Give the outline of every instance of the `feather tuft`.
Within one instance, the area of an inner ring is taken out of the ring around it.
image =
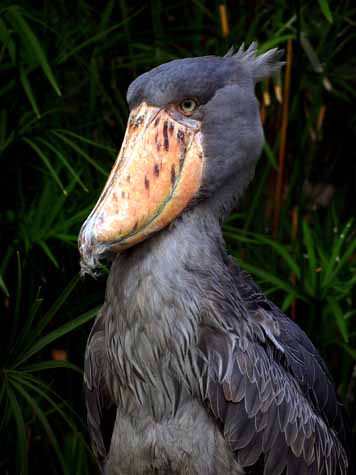
[[[243,42],[237,52],[233,54],[231,47],[225,57],[232,57],[235,61],[240,63],[249,70],[255,83],[267,78],[280,70],[286,62],[280,60],[284,53],[284,51],[277,48],[271,49],[262,54],[258,55],[257,56],[258,46],[257,42],[252,42],[246,50]]]

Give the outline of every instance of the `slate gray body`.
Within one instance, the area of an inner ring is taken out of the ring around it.
[[[170,63],[142,76],[129,88],[128,99],[133,107],[143,100],[164,106],[165,95],[177,101],[202,91],[200,114],[207,164],[200,196],[179,218],[157,235],[115,257],[108,280],[105,303],[95,323],[88,341],[85,366],[85,383],[89,426],[94,449],[106,475],[155,474],[229,475],[244,473],[278,475],[287,470],[288,475],[305,474],[348,474],[348,435],[330,375],[314,347],[303,331],[277,309],[260,291],[249,276],[240,270],[227,254],[221,232],[221,220],[230,211],[252,176],[263,139],[256,100],[253,93],[254,81],[272,72],[262,61],[244,66],[240,55],[237,80],[226,73],[233,70],[232,58],[199,58],[179,64],[187,91],[171,84],[178,65]],[[200,75],[207,81],[191,81],[187,86],[187,78]]]

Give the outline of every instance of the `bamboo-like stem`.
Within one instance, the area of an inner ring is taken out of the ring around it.
[[[262,101],[262,104],[260,108],[260,116],[262,125],[266,124],[265,123],[266,117],[266,109],[264,104]]]
[[[287,62],[284,85],[282,121],[281,130],[281,138],[278,159],[278,170],[276,179],[273,219],[272,227],[273,235],[276,238],[278,232],[278,228],[280,220],[280,216],[282,192],[283,178],[284,167],[286,147],[287,128],[288,124],[289,100],[291,76],[292,54],[292,41],[288,39],[287,50]]]
[[[292,214],[291,233],[291,242],[294,243],[297,237],[299,219],[298,208],[297,206],[294,206],[292,210]],[[295,299],[292,303],[291,308],[291,318],[296,321],[297,314],[296,312],[297,308],[296,304],[296,300]],[[293,287],[296,283],[296,275],[295,273],[291,273],[290,278],[290,280],[293,285]]]
[[[323,126],[326,110],[326,106],[324,105],[322,105],[319,111],[319,115],[318,115],[316,128],[318,132],[319,134]]]
[[[220,4],[219,7],[220,21],[221,25],[222,35],[225,39],[226,38],[228,37],[230,32],[229,27],[227,13],[226,5],[224,4]]]

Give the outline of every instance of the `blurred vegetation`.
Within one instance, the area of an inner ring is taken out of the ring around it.
[[[122,140],[128,112],[125,100],[126,87],[137,75],[161,63],[179,57],[225,53],[229,46],[258,40],[261,51],[278,45],[286,50],[288,65],[279,77],[264,83],[258,90],[267,143],[257,169],[256,178],[236,213],[226,223],[225,234],[229,250],[280,306],[306,330],[326,360],[334,376],[341,397],[345,400],[353,420],[356,414],[356,330],[355,319],[356,247],[354,211],[356,181],[355,130],[356,126],[355,97],[356,58],[353,49],[356,32],[356,9],[351,1],[255,1],[206,2],[202,0],[167,2],[114,2],[16,1],[0,2],[0,185],[2,189],[0,276],[1,313],[0,352],[0,472],[7,474],[95,474],[86,435],[81,370],[86,339],[92,319],[104,297],[105,280],[79,282],[77,237],[80,226],[98,197]]]

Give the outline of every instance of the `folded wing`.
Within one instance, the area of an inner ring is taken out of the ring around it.
[[[325,365],[314,347],[303,331],[269,302],[249,276],[237,268],[233,269],[238,290],[252,319],[260,325],[262,331],[255,337],[250,333],[242,334],[209,326],[202,326],[200,343],[202,374],[202,398],[219,423],[225,438],[236,455],[239,463],[245,467],[263,467],[259,473],[278,475],[284,473],[289,475],[304,474],[324,474],[331,475],[351,473],[348,467],[347,431],[341,407],[337,399],[332,380]],[[272,323],[278,326],[278,337],[269,332],[268,327]]]

